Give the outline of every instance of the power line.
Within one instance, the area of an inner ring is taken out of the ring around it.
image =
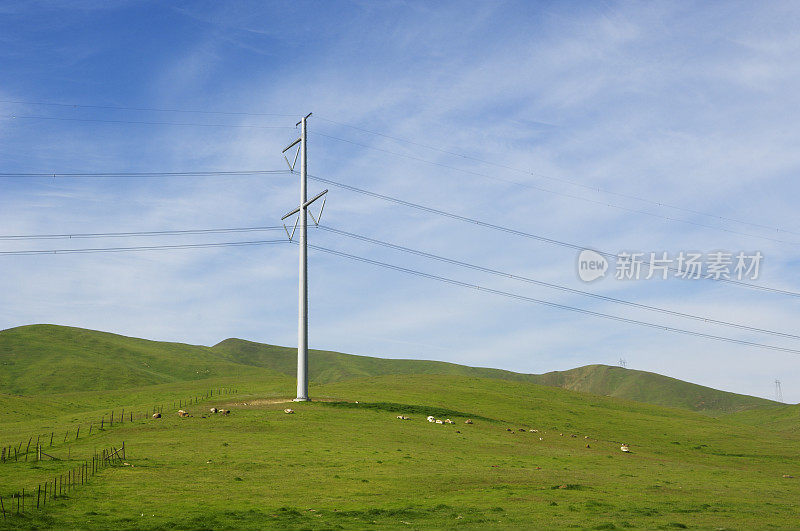
[[[120,247],[93,248],[85,249],[64,249],[42,250],[10,251],[0,251],[0,256],[21,255],[74,254],[105,253],[135,251],[168,250],[225,247],[273,244],[286,243],[288,240],[257,240],[255,241],[225,242],[215,243],[150,246]]]
[[[309,247],[319,251],[365,263],[462,287],[546,306],[559,309],[650,328],[736,344],[756,347],[796,354],[800,354],[800,350],[727,337],[714,335],[656,324],[593,311],[534,298],[522,295],[468,283],[399,266],[315,245],[309,244]]]
[[[246,116],[298,117],[301,116],[301,113],[291,114],[269,113],[235,112],[200,110],[193,110],[166,108],[130,107],[122,106],[100,105],[94,105],[67,103],[5,100],[0,100],[1,103],[48,106],[70,108],[82,108],[114,110],[154,112],[187,113],[215,115]]]
[[[800,335],[792,334],[709,318],[649,305],[629,301],[576,289],[561,285],[550,283],[473,264],[398,245],[326,226],[319,226],[320,230],[329,232],[377,245],[466,268],[483,272],[506,278],[562,291],[570,293],[660,313],[707,323],[760,333],[800,340]]]
[[[98,119],[80,118],[55,117],[28,115],[11,115],[6,119],[25,119],[86,122],[121,124],[152,125],[186,126],[207,127],[220,127],[241,128],[264,129],[285,129],[294,130],[294,127],[286,126],[269,126],[242,124],[220,124],[198,123],[165,122],[161,121],[145,121],[123,120]]]
[[[549,176],[544,174],[491,161],[478,157],[445,149],[428,144],[398,137],[318,116],[318,119],[365,133],[472,161],[564,184],[568,184],[588,190],[642,202],[653,205],[720,220],[800,236],[799,232],[691,209],[634,195],[617,192],[567,179]],[[1,103],[48,106],[66,108],[77,108],[153,112],[161,112],[214,115],[242,116],[298,117],[302,113],[268,113],[237,111],[220,111],[102,105],[14,100],[0,100]],[[547,192],[583,200],[589,199],[550,190],[537,188],[528,184],[470,171],[394,152],[320,133],[311,133],[391,154],[445,167]],[[599,204],[663,218],[672,221],[687,223],[710,228],[719,228],[646,212],[613,205],[598,201],[590,201]],[[799,243],[772,239],[766,237],[733,231],[725,231],[751,237],[759,237],[783,243]],[[173,125],[228,126],[221,124],[168,124]],[[236,126],[230,127],[263,127],[243,125]],[[156,125],[167,125],[168,123],[152,123]],[[41,119],[59,119],[57,118],[41,117]],[[138,123],[122,121],[120,123]]]
[[[532,239],[581,251],[589,247],[558,240],[486,222],[418,204],[383,194],[370,191],[309,174],[307,178],[344,189],[420,210],[450,218]],[[250,175],[291,174],[292,170],[242,170],[240,171],[208,171],[186,172],[87,172],[65,173],[0,173],[0,178],[12,178],[16,177],[29,178],[60,177],[67,178],[96,177],[130,177],[193,176],[225,176]],[[712,280],[729,283],[752,289],[800,297],[800,293],[767,286],[762,286],[725,278],[713,278]],[[612,253],[597,251],[601,255],[613,259],[617,257]],[[668,270],[679,273],[678,269],[670,267]]]
[[[130,237],[168,236],[175,235],[196,235],[230,233],[256,232],[276,230],[284,230],[284,226],[263,226],[261,227],[225,228],[205,229],[171,230],[152,231],[126,232],[82,233],[56,234],[0,235],[0,240],[15,241],[38,240],[73,239],[107,238]]]
[[[328,179],[309,174],[307,178],[320,182],[365,195],[430,213],[483,227],[508,233],[514,235],[568,248],[579,251],[591,248],[589,247],[563,241],[483,221],[415,203],[387,195],[374,192]],[[797,297],[800,297],[800,293],[792,291],[749,283],[723,277],[715,278],[704,277],[705,279],[732,284],[752,289]],[[607,258],[614,259],[618,258],[615,254],[594,249],[599,254]],[[666,268],[676,274],[685,272],[673,267]],[[643,261],[643,264],[652,265],[649,261]]]
[[[433,161],[364,144],[322,133],[311,132],[315,135],[352,144],[361,147],[437,166],[518,186],[542,192],[628,212],[709,229],[754,238],[785,244],[800,245],[800,242],[786,240],[724,228],[647,211],[623,206],[554,190],[531,184],[504,178]],[[800,232],[794,232],[778,229],[789,234],[800,235]],[[499,165],[505,168],[512,169],[505,166]],[[771,229],[771,227],[759,226]]]
[[[567,179],[554,177],[531,171],[448,150],[423,143],[397,137],[371,130],[332,120],[319,116],[318,119],[341,126],[392,140],[398,142],[416,146],[492,166],[552,181],[571,185],[592,191],[634,200],[660,207],[664,207],[692,214],[773,231],[784,232],[788,234],[800,235],[800,232],[719,215],[687,208],[630,194],[621,193]],[[368,148],[382,151],[400,156],[407,155],[387,151],[321,133],[314,133],[319,135]],[[451,168],[474,174],[523,186],[532,186],[525,183],[508,180],[456,168]],[[432,164],[439,164],[434,162],[415,158],[415,160]],[[677,221],[686,221],[672,218],[665,218]]]
[[[624,300],[537,280],[468,263],[409,248],[327,226],[315,226],[311,227],[355,239],[455,265],[507,278],[597,299],[647,310],[719,325],[795,339],[800,339],[800,336],[786,333],[718,320]],[[279,230],[284,230],[284,226],[257,226],[250,227],[147,231],[55,234],[0,235],[0,241],[13,241],[102,238],[200,235],[213,234],[255,232]],[[36,251],[35,254],[50,254],[54,251]]]
[[[179,177],[194,176],[198,177],[211,176],[235,176],[258,175],[273,175],[288,174],[293,173],[288,169],[286,170],[252,170],[230,171],[199,171],[177,172],[76,172],[72,173],[68,172],[36,173],[0,173],[0,178],[74,178],[97,177]]]

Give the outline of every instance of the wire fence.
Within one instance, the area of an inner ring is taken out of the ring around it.
[[[60,430],[57,438],[55,430],[47,434],[28,437],[28,441],[21,441],[17,444],[4,445],[0,450],[0,464],[11,462],[28,461],[29,458],[39,460],[42,447],[50,448],[79,440],[82,433],[84,438],[108,429],[138,420],[144,420],[163,415],[164,405],[153,405],[152,410],[135,412],[130,410],[126,413],[125,409],[113,410],[107,415],[102,415],[100,421],[94,421],[66,430],[62,439]],[[202,395],[196,395],[192,397],[182,398],[172,403],[173,409],[196,405],[201,401],[221,396],[236,394],[238,390],[227,388],[210,389]]]
[[[123,463],[126,457],[126,448],[124,440],[120,448],[111,447],[95,453],[91,458],[84,460],[81,464],[42,483],[37,484],[32,490],[23,488],[9,496],[4,497],[0,494],[0,513],[3,519],[45,508],[48,501],[53,501],[65,496],[74,489],[85,484],[93,477],[105,468]],[[57,459],[43,452],[40,445],[37,449],[37,454],[40,459],[44,456]]]

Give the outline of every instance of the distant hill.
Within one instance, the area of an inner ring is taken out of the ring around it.
[[[0,331],[0,392],[8,394],[32,395],[45,393],[121,389],[150,385],[223,376],[234,376],[269,371],[227,361],[207,347],[175,343],[151,341],[84,329],[53,325],[30,325]]]
[[[296,370],[296,349],[236,339],[227,339],[211,347],[137,339],[103,332],[53,325],[31,325],[0,331],[0,393],[31,395],[77,391],[123,389],[149,385],[224,377],[250,377],[271,378],[293,376]],[[387,359],[313,350],[309,354],[310,381],[317,385],[378,376],[405,375],[441,375],[479,377],[530,383],[702,412],[713,415],[743,412],[757,408],[773,409],[781,405],[765,399],[721,391],[653,373],[600,365],[591,365],[574,369],[537,375],[487,368],[478,368],[437,361]]]
[[[761,398],[722,391],[654,373],[604,365],[589,365],[565,371],[556,371],[534,376],[531,381],[544,385],[560,387],[566,389],[633,400],[648,403],[711,413],[730,413],[777,405],[775,402]]]
[[[309,351],[309,369],[311,382],[319,384],[329,383],[355,378],[398,374],[425,374],[471,376],[533,383],[599,395],[605,395],[658,405],[670,406],[713,414],[723,414],[776,405],[770,400],[718,390],[654,373],[603,365],[590,365],[569,370],[538,374],[526,374],[496,369],[471,367],[435,361],[386,359],[324,351]],[[237,339],[226,339],[212,348],[231,361],[264,367],[292,375],[296,369],[296,350]]]

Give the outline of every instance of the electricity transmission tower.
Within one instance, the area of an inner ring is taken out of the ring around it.
[[[294,401],[308,401],[308,282],[307,275],[308,271],[307,254],[307,213],[311,215],[314,222],[318,225],[325,202],[324,198],[318,217],[314,218],[308,209],[313,202],[326,194],[328,190],[322,192],[311,199],[307,201],[307,119],[311,116],[311,112],[295,125],[301,125],[301,135],[282,151],[284,157],[292,173],[299,157],[301,166],[300,177],[300,197],[299,206],[282,217],[282,221],[298,213],[294,226],[290,234],[284,223],[284,226],[291,242],[296,230],[300,229],[298,238],[299,250],[299,297],[298,330],[297,383],[297,396]],[[291,164],[285,153],[295,146],[298,146],[293,160]]]
[[[627,361],[624,359],[626,358],[620,358],[620,359],[618,363],[620,367],[625,368],[627,367]]]
[[[781,381],[778,379],[775,380],[775,385],[776,399],[777,401],[783,403],[783,398],[781,386]]]

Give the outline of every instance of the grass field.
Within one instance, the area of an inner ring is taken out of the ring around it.
[[[137,413],[165,403],[164,418],[135,420],[56,444],[47,451],[62,461],[0,463],[0,494],[4,500],[24,486],[27,491],[101,448],[126,444],[128,466],[113,466],[42,510],[0,520],[0,528],[313,528],[475,528],[496,527],[613,529],[624,528],[792,529],[800,527],[799,408],[726,397],[731,413],[693,411],[693,404],[684,402],[671,407],[541,385],[522,378],[448,368],[436,372],[423,364],[416,375],[407,365],[391,371],[391,361],[371,358],[351,366],[338,357],[326,366],[328,376],[310,387],[314,403],[287,403],[295,390],[292,376],[269,366],[263,351],[280,347],[251,347],[249,365],[232,349],[164,344],[70,329],[34,327],[1,332],[0,444],[14,444],[42,433],[62,433],[124,407]],[[187,408],[192,417],[178,418],[171,403],[224,386],[239,389],[236,395],[216,396]],[[68,369],[43,371],[49,385],[42,387],[24,365],[65,363]],[[90,363],[79,376],[70,371],[97,355],[107,366],[93,373]],[[425,421],[426,414],[452,418],[454,425],[438,425]],[[115,380],[116,358],[135,367]],[[212,405],[232,410],[228,417],[208,413]],[[46,335],[36,348],[26,341],[25,335]],[[153,373],[137,372],[144,359]],[[117,348],[116,357],[101,358],[109,348]],[[631,454],[619,451],[622,442],[630,444]],[[397,420],[401,412],[411,420]]]

